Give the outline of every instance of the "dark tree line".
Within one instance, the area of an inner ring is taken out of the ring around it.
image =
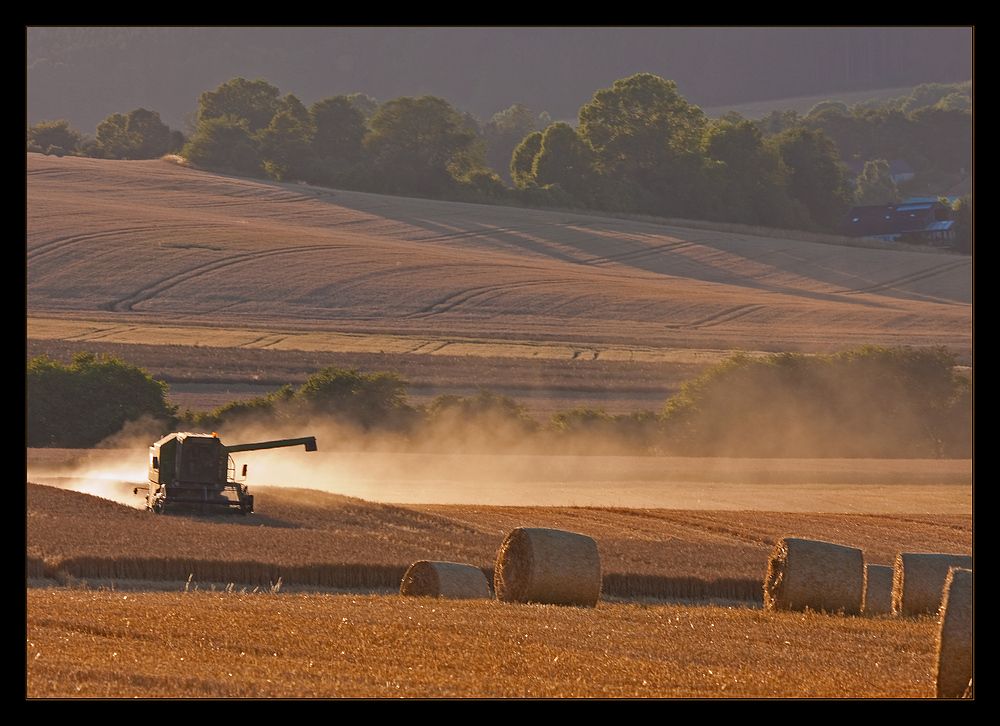
[[[917,171],[916,185],[948,182],[966,174],[971,164],[971,120],[967,85],[921,85],[908,97],[850,108],[832,100],[818,104],[804,117],[793,111],[776,111],[756,123],[734,113],[712,120],[680,94],[675,83],[645,72],[614,82],[580,108],[576,127],[515,104],[482,123],[438,97],[400,98],[381,103],[361,94],[328,97],[308,106],[264,80],[233,79],[201,95],[190,139],[166,127],[156,113],[142,109],[109,116],[99,125],[95,139],[85,140],[64,121],[43,122],[28,129],[29,149],[53,153],[76,153],[109,158],[153,158],[177,150],[195,166],[226,172],[380,192],[500,203],[570,207],[795,228],[835,230],[851,203],[884,203],[897,200],[903,191],[890,177],[888,160],[904,159]],[[855,179],[844,164],[850,161],[864,166]]]
[[[111,114],[98,125],[95,137],[89,140],[72,128],[66,120],[44,121],[28,128],[27,150],[57,155],[76,154],[98,158],[121,159],[153,159],[181,149],[186,141],[180,131],[172,130],[162,122],[157,112],[139,108],[126,114],[118,113]]]
[[[794,128],[806,128],[823,132],[835,143],[843,161],[861,164],[871,161],[905,161],[915,173],[915,178],[907,186],[910,192],[923,193],[945,190],[968,175],[972,160],[971,83],[927,84],[916,87],[910,95],[885,101],[861,103],[851,107],[839,102],[827,101],[816,104],[804,117],[793,111],[774,111],[756,124],[768,136]]]

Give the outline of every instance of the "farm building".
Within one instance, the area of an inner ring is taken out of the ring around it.
[[[851,207],[841,231],[848,236],[873,238],[892,241],[897,240],[905,236],[933,242],[949,242],[955,239],[954,223],[950,208],[936,199],[922,198],[913,198],[898,204]]]

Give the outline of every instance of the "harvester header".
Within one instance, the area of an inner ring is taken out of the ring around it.
[[[316,440],[314,436],[306,437],[276,440],[252,443],[230,445],[223,447],[230,453],[255,450],[260,450],[304,445],[306,451],[311,452],[317,450]]]

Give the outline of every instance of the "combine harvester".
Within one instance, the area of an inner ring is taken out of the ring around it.
[[[241,479],[236,480],[236,471],[232,453],[304,445],[306,451],[317,451],[315,436],[225,446],[216,434],[172,433],[157,441],[150,447],[146,509],[158,513],[173,511],[191,511],[203,513],[238,511],[245,515],[253,512],[253,495],[249,494],[245,482],[248,466],[243,464]],[[132,492],[137,495],[141,487],[136,487]]]

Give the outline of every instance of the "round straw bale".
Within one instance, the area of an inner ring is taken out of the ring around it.
[[[859,549],[817,540],[788,537],[778,540],[770,556],[764,587],[764,605],[767,610],[802,610],[806,608],[831,612],[841,611],[847,614],[858,614],[862,604],[864,580],[863,552]]]
[[[497,555],[494,573],[494,584],[498,600],[510,602],[526,602],[585,606],[594,607],[598,602],[602,585],[601,564],[596,542],[589,536],[561,530],[542,528],[515,528],[502,542]]]
[[[926,613],[937,613],[941,605],[945,580],[951,567],[972,569],[972,557],[967,555],[932,553],[899,553],[896,558],[894,566],[892,599],[893,613],[897,615],[916,615]]]
[[[439,597],[453,599],[489,599],[491,595],[488,581],[481,569],[469,564],[435,561],[419,561],[412,564],[403,576],[400,589],[400,595]]]
[[[883,565],[865,564],[865,593],[863,611],[866,615],[883,615],[892,613],[892,588],[894,567]]]
[[[937,698],[961,698],[971,689],[973,634],[973,573],[970,569],[952,568],[947,576],[942,602],[937,643]]]

